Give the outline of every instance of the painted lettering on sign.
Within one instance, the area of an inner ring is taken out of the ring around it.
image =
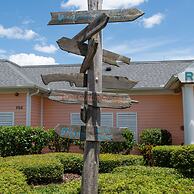
[[[193,72],[185,72],[185,81],[193,81],[194,80],[193,77],[194,76]]]

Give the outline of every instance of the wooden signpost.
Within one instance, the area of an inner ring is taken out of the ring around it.
[[[42,75],[42,79],[45,84],[58,81],[66,81],[78,87],[82,87],[83,91],[59,91],[55,90],[51,91],[49,98],[64,103],[76,103],[82,105],[80,113],[81,120],[86,124],[82,126],[57,125],[55,129],[56,133],[62,137],[73,139],[79,139],[85,141],[84,152],[84,163],[82,177],[81,194],[98,194],[98,180],[99,158],[99,142],[104,141],[124,141],[124,138],[122,137],[123,129],[119,128],[113,128],[101,126],[100,122],[101,108],[115,108],[117,109],[128,108],[137,101],[131,100],[128,94],[122,94],[102,93],[102,89],[112,89],[117,90],[122,89],[126,90],[132,88],[137,82],[129,80],[126,77],[102,75],[102,61],[111,65],[119,66],[117,62],[120,61],[126,64],[130,64],[130,58],[102,49],[102,44],[101,31],[109,22],[122,22],[133,21],[143,15],[144,13],[137,9],[102,10],[102,0],[88,0],[88,11],[55,12],[51,14],[52,18],[48,25],[84,24],[89,24],[85,28],[71,39],[63,37],[57,41],[58,44],[61,49],[68,52],[84,56],[84,60],[80,69],[80,73],[58,74]],[[88,44],[84,42],[88,40]],[[83,88],[87,87],[87,91]]]
[[[93,93],[89,91],[67,91],[69,90],[63,91],[59,91],[55,90],[57,91],[52,91],[50,94],[49,99],[63,103],[68,104],[78,104],[83,105],[85,100],[87,103],[87,105],[99,107],[102,108],[123,109],[129,108],[131,107],[133,103],[137,103],[137,101],[133,100],[132,101],[130,97],[128,94],[124,94],[106,93],[96,93],[96,101],[94,106],[93,102]]]
[[[105,10],[96,10],[82,11],[58,12],[52,12],[51,14],[52,18],[50,22],[49,21],[49,25],[58,25],[77,24],[85,24],[89,23],[99,16],[99,15],[104,13],[108,15],[110,17],[109,22],[124,22],[133,21],[142,16],[144,13],[139,10],[134,8],[135,9],[125,9]]]
[[[72,53],[77,55],[86,56],[88,52],[88,44],[80,42],[74,39],[70,39],[65,37],[63,37],[57,41],[57,43],[60,48],[61,49],[67,52]],[[124,63],[129,64],[131,59],[126,57],[115,53],[107,50],[103,50],[103,62],[107,63],[111,65],[120,66],[115,62],[120,61]]]
[[[75,84],[76,87],[86,87],[88,86],[84,86],[84,81],[86,82],[88,81],[87,74],[79,73],[62,74],[58,73],[59,74],[53,74],[41,75],[42,77],[42,79],[45,85],[47,85],[51,82],[55,82],[64,81],[70,82],[71,85]],[[129,89],[133,87],[138,83],[136,81],[128,80],[128,77],[114,76],[103,75],[102,78],[103,89]]]
[[[92,130],[86,130],[86,126],[82,126],[64,125],[57,125],[55,128],[55,132],[60,136],[64,138],[71,139],[75,139],[83,141],[96,141],[100,142],[107,141],[121,142],[125,141],[124,137],[122,135],[125,129],[123,128],[118,128],[98,126],[95,131],[91,129]],[[96,134],[95,132],[96,130]]]

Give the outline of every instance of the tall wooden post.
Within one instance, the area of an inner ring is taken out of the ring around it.
[[[99,160],[100,146],[98,141],[87,141],[85,142],[84,153],[84,163],[82,179],[82,194],[97,194],[98,192],[98,180]],[[97,50],[93,60],[93,64],[90,67],[88,71],[88,90],[93,92],[94,98],[93,96],[94,102],[92,103],[95,103],[95,96],[96,92],[102,92],[102,54],[103,56],[102,49],[102,41],[101,34],[100,32],[96,34],[89,40],[89,45],[92,40],[99,44],[98,45]],[[88,106],[87,116],[86,131],[94,130],[97,134],[97,126],[100,126],[100,108],[98,107],[92,106]],[[102,0],[88,0],[88,10],[98,10],[102,9]]]

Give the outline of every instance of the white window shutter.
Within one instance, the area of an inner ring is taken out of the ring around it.
[[[13,126],[14,124],[14,113],[12,112],[0,112],[0,126]]]
[[[113,113],[108,112],[104,112],[102,113],[101,114],[101,126],[109,127],[113,127]]]
[[[85,124],[81,121],[80,114],[80,113],[71,113],[71,125],[83,125]]]
[[[117,113],[117,127],[118,127],[121,128],[119,127],[127,128],[133,131],[135,136],[137,135],[137,113],[133,112],[124,112],[120,113]]]

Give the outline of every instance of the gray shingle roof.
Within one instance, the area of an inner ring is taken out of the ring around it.
[[[133,88],[137,89],[158,88],[163,88],[168,81],[171,77],[173,75],[183,71],[186,68],[192,64],[194,60],[181,60],[179,61],[161,61],[155,62],[157,61],[143,62],[131,62],[130,65],[122,64],[118,67],[111,66],[111,71],[106,71],[106,69],[109,65],[104,64],[103,69],[103,74],[110,75],[124,76],[131,80],[139,81],[137,85]],[[23,86],[30,86],[35,85],[47,89],[47,88],[54,89],[52,88],[59,89],[67,89],[71,86],[67,83],[52,83],[47,86],[43,84],[40,76],[41,74],[60,73],[78,73],[81,65],[61,65],[29,66],[21,67],[9,61],[4,60],[0,60],[0,87]]]

